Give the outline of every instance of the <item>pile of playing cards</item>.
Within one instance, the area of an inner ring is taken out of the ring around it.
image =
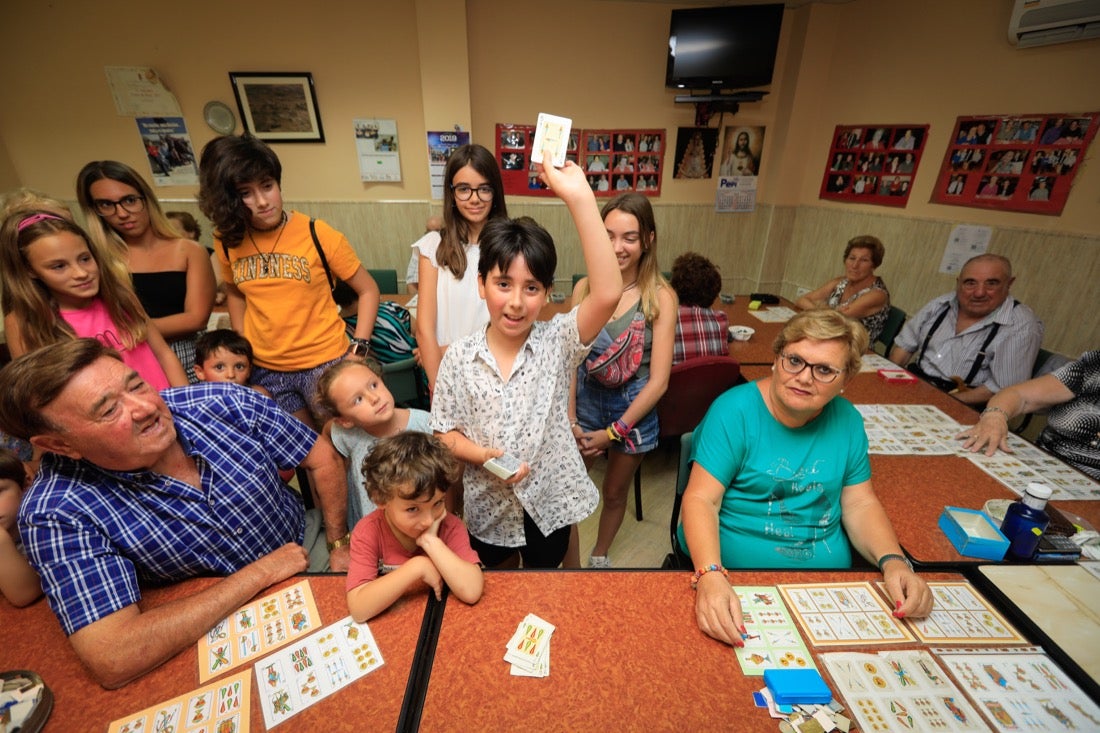
[[[504,660],[511,663],[511,674],[515,676],[536,677],[547,677],[550,672],[550,639],[555,630],[553,625],[533,614],[528,614],[519,624],[516,631],[507,644]]]

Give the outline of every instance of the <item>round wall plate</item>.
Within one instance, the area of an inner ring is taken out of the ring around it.
[[[218,101],[210,101],[204,107],[203,113],[205,121],[211,129],[223,135],[228,135],[234,132],[236,125],[236,118],[233,112],[225,103]]]

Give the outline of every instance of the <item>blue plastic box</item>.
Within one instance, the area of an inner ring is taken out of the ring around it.
[[[832,699],[832,693],[817,670],[809,669],[765,669],[764,674],[764,681],[777,705],[796,704],[828,704]]]
[[[938,525],[961,555],[996,561],[1003,560],[1009,546],[1009,541],[987,515],[981,511],[963,508],[946,506],[938,521]]]

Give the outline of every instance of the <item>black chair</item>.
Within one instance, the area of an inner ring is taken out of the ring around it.
[[[722,393],[743,381],[738,360],[725,356],[693,358],[673,366],[670,373],[668,387],[656,406],[659,424],[659,439],[677,438],[694,430],[713,401]],[[641,464],[634,476],[635,509],[637,522],[643,520],[641,496]]]
[[[889,314],[882,330],[872,347],[882,344],[883,348],[882,356],[888,356],[894,341],[905,321],[907,317],[906,313],[901,309],[891,305],[889,309]]]
[[[671,551],[663,566],[668,568],[691,569],[690,559],[686,552],[686,548],[681,548],[678,541],[677,532],[683,494],[689,479],[691,463],[690,459],[693,441],[694,430],[681,435],[680,442],[680,453],[677,472],[675,496],[669,526]]]
[[[399,294],[398,286],[397,271],[394,269],[367,269],[368,272],[378,285],[381,294]]]

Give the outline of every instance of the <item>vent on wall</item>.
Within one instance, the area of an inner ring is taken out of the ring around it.
[[[1009,43],[1022,48],[1063,43],[1100,37],[1100,0],[1014,0],[1008,33]]]

